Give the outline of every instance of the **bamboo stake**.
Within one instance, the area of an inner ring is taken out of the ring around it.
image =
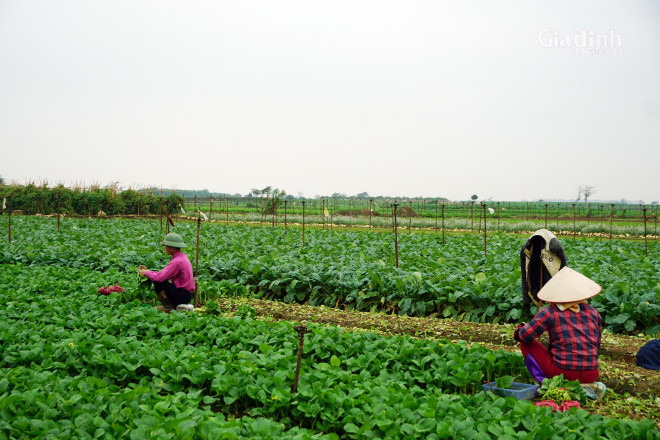
[[[371,230],[372,226],[372,222],[373,206],[373,199],[372,197],[369,201],[369,227]]]
[[[645,256],[648,257],[648,249],[647,230],[647,208],[643,208],[644,231],[645,249]]]
[[[441,211],[442,213],[442,243],[444,246],[445,242],[445,205],[443,202]]]
[[[394,231],[395,241],[395,267],[397,268],[399,267],[398,258],[398,236],[397,215],[397,210],[398,204],[394,202],[393,207]]]
[[[197,235],[196,248],[195,271],[195,285],[194,304],[195,309],[198,307],[199,287],[198,272],[199,250],[200,233],[201,223],[201,219],[198,213],[197,226]]]
[[[11,225],[12,207],[11,202],[10,200],[9,207],[8,226],[8,243],[11,244]]]
[[[293,328],[298,332],[299,338],[299,343],[297,361],[294,378],[294,384],[292,390],[293,393],[297,393],[298,383],[299,379],[299,375],[304,343],[304,335],[309,332],[306,325],[300,325]]]
[[[576,234],[576,223],[575,204],[572,204],[573,216],[574,227],[573,230],[573,237],[575,240]]]
[[[487,254],[487,237],[486,218],[486,203],[482,202],[483,211],[484,225],[484,255],[486,258]]]
[[[302,246],[304,249],[305,243],[305,206],[306,202],[304,199],[302,202],[303,207],[302,224]]]

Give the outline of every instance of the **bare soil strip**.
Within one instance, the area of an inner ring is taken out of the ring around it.
[[[282,320],[304,323],[311,322],[336,326],[352,331],[369,331],[385,335],[405,335],[418,338],[433,339],[463,340],[497,350],[518,351],[517,345],[512,336],[515,327],[510,324],[486,324],[456,321],[449,319],[423,318],[341,310],[337,309],[244,298],[221,298],[217,300],[223,313],[229,313],[241,305],[248,304],[256,311],[259,319]],[[640,347],[646,343],[645,338],[620,335],[604,334],[600,352],[600,380],[610,389],[623,397],[619,399],[592,403],[588,410],[605,416],[612,417],[637,419],[648,418],[654,419],[660,430],[660,372],[639,367],[635,363],[636,354]]]
[[[279,320],[295,321],[303,323],[310,322],[339,326],[348,330],[363,331],[371,331],[386,335],[406,335],[419,338],[434,339],[463,340],[489,347],[493,349],[518,350],[517,345],[512,336],[514,328],[512,324],[487,324],[455,321],[450,319],[422,318],[374,313],[349,311],[324,307],[315,307],[271,301],[235,298],[220,298],[218,302],[222,311],[230,311],[236,309],[239,305],[247,303],[256,310],[258,316]],[[635,363],[636,352],[647,341],[640,337],[604,334],[600,352],[601,364],[601,381],[618,393],[641,393],[660,397],[660,372],[639,367]]]

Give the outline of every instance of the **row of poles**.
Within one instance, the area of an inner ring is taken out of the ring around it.
[[[315,200],[309,200],[312,209],[320,208],[322,212],[324,208],[339,210],[344,207],[348,211],[358,209],[363,202],[371,210],[376,206],[376,199],[372,198],[360,200],[339,201],[335,198],[324,198],[319,201]],[[512,213],[513,217],[520,216],[523,220],[530,219],[537,219],[543,217],[543,207],[547,208],[548,203],[534,202],[530,208],[530,201],[521,207],[521,202],[497,202]],[[591,214],[592,207],[598,206],[598,213],[603,212],[604,204],[581,203],[574,203],[570,205],[565,203],[563,207],[566,215],[572,205],[577,206],[578,216],[584,216],[588,219],[593,218]],[[642,220],[645,205],[625,204],[621,218],[625,220]],[[460,211],[462,216],[469,215],[467,211],[471,211],[478,202],[453,202],[441,201],[447,205],[448,211]],[[231,202],[240,207],[240,203],[247,204],[243,210],[249,210],[252,203],[264,199],[254,198],[237,198],[231,199],[224,197],[223,201],[227,206]],[[415,205],[418,212],[424,212],[429,211],[428,204],[437,204],[440,200],[411,200],[406,202],[411,206]],[[193,204],[211,202],[214,198],[202,199],[195,196],[192,198]],[[389,200],[383,200],[383,206],[387,207],[386,211],[390,216],[392,204]],[[557,211],[561,209],[561,203],[556,203]],[[657,205],[653,214],[657,216]],[[626,217],[626,210],[632,215]],[[582,209],[587,209],[587,213],[583,214]],[[612,202],[611,206],[618,206]]]
[[[325,218],[329,215],[330,221],[328,224],[331,230],[333,229],[333,211],[327,211],[328,205],[326,205],[327,200],[323,199],[322,208],[323,228],[326,229],[326,222]],[[612,240],[615,204],[611,204],[611,208],[609,218],[609,239]],[[577,237],[577,221],[576,204],[572,203],[573,237]],[[373,228],[373,209],[375,205],[374,199],[369,199],[369,228]],[[648,221],[647,208],[642,208],[642,220],[644,224],[645,234],[645,238],[648,233],[647,227]],[[271,214],[271,226],[274,228],[277,221],[277,206],[274,204]],[[603,225],[604,215],[603,205],[600,205],[598,218],[600,219],[600,233],[603,234]],[[557,204],[555,211],[556,223],[556,229],[560,230],[560,204]],[[497,230],[500,229],[501,214],[500,203],[502,202],[497,202],[495,211],[497,212]],[[549,223],[549,217],[548,212],[549,204],[545,204],[544,208],[545,228],[548,229]],[[413,206],[413,202],[408,202],[409,209],[408,218],[410,231],[412,223]],[[438,232],[438,207],[439,201],[435,199],[435,231]],[[287,228],[288,200],[284,200],[284,227]],[[444,232],[445,210],[447,206],[444,202],[441,204],[443,229],[443,245],[444,243]],[[229,224],[229,201],[225,199],[226,208],[225,213],[225,222]],[[301,201],[303,216],[303,222],[304,224],[306,201]],[[471,211],[471,230],[474,230],[474,213]],[[393,216],[394,205],[401,206],[396,201],[389,206]],[[213,215],[213,200],[211,197],[210,202],[210,214]],[[657,214],[654,216],[655,222],[655,234],[657,234]],[[481,232],[481,226],[482,216],[479,214],[479,232]],[[483,220],[485,225],[486,219],[486,209],[483,210]],[[262,210],[262,217],[261,224],[263,224],[266,213]],[[486,202],[481,202],[480,206],[484,208],[487,206]],[[197,204],[197,199],[195,196],[194,204],[195,208]],[[587,217],[587,223],[589,223],[589,217]]]
[[[396,267],[398,267],[398,207],[401,205],[395,201],[391,206],[392,210],[392,221],[395,238],[395,257]],[[162,206],[160,218],[160,224],[161,232],[163,229],[163,223],[165,220],[166,234],[170,232],[170,225],[173,225],[173,221],[169,212]],[[487,213],[487,204],[482,201],[481,206],[483,210],[484,255],[487,256],[487,229],[486,225]],[[644,232],[645,250],[645,255],[648,256],[648,220],[647,209],[643,208],[643,215]],[[302,200],[302,247],[305,247],[305,231],[306,201]],[[441,204],[441,218],[442,244],[445,245],[445,205]],[[8,243],[11,243],[11,225],[12,211],[10,203],[8,211]],[[435,233],[438,234],[438,204],[436,200]],[[58,203],[57,224],[57,229],[59,232],[61,219],[60,208]],[[612,239],[613,216],[610,215],[609,239]],[[576,225],[577,225],[575,216],[573,216],[573,238],[577,237]],[[285,201],[284,228],[287,229],[287,201]],[[548,228],[547,204],[546,203],[545,227]],[[408,215],[409,219],[408,232],[411,233],[411,226],[412,216]],[[372,217],[370,208],[369,227],[372,228]],[[500,220],[499,214],[497,218],[498,225],[497,229],[499,230]],[[479,229],[481,229],[481,215],[479,221]],[[275,227],[274,219],[271,227]],[[602,217],[601,219],[601,234],[602,232]],[[228,215],[225,222],[229,222]],[[657,220],[655,225],[657,234]],[[612,212],[615,207],[612,203]],[[330,222],[330,227],[332,230],[332,222]],[[202,221],[199,217],[197,221]]]
[[[591,216],[592,204],[586,205],[587,209],[586,215],[581,212],[585,205],[576,203],[570,205],[566,204],[562,207],[561,202],[555,205],[555,212],[558,222],[561,215],[568,216],[570,211],[574,216],[586,218],[588,223],[594,220],[602,219],[605,212],[605,205],[601,204],[597,204],[598,216]],[[549,203],[542,205],[540,211],[536,209],[530,209],[528,202],[525,208],[518,206],[513,202],[497,202],[498,212],[501,203],[504,210],[507,206],[513,217],[521,217],[523,221],[531,219],[538,219],[543,217],[543,210],[547,219]],[[442,201],[442,204],[446,206],[450,217],[456,217],[456,210],[460,211],[459,217],[466,216],[474,220],[473,210],[476,203],[469,202],[449,203]],[[331,203],[330,199],[322,198],[320,202],[320,208],[322,216],[326,209],[333,211],[338,210],[338,203],[335,198]],[[626,208],[623,208],[623,216],[619,219],[628,221],[643,220],[644,205],[626,205],[632,208],[638,208],[639,216],[633,215],[627,218],[625,214]],[[422,212],[428,211],[428,204],[426,200],[416,201],[407,201],[412,211],[413,204],[416,203],[418,213],[421,209]],[[376,203],[374,198],[371,198],[366,201],[370,214],[373,212]],[[349,201],[347,206],[349,210],[354,209],[359,206],[360,201]],[[220,204],[224,202],[227,216],[229,212],[229,206],[230,202],[227,197]],[[243,201],[249,204],[254,202],[254,200],[241,198],[233,201],[238,205],[239,201]],[[392,203],[385,205],[387,208],[387,215],[392,215]],[[612,209],[611,216],[615,218],[616,204],[611,204]],[[309,201],[312,205],[312,209],[318,208],[317,201]],[[196,208],[199,199],[195,196],[192,202]],[[208,201],[213,209],[214,198],[209,198]],[[262,218],[266,215],[263,208],[256,208],[261,210]],[[657,205],[653,216],[657,219]],[[440,200],[434,200],[433,203],[437,206]],[[284,200],[285,205],[290,200]],[[198,203],[205,203],[204,199]],[[514,203],[514,208],[510,207]],[[630,209],[633,213],[635,209]],[[334,207],[330,208],[332,204]]]

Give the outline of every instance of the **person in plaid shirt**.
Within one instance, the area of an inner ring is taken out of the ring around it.
[[[585,276],[565,266],[539,291],[538,297],[551,304],[539,312],[527,325],[520,324],[513,337],[520,343],[520,348],[527,364],[532,360],[527,358],[532,356],[546,377],[552,377],[562,374],[566,380],[576,380],[588,384],[595,382],[599,375],[598,352],[601,342],[602,317],[586,300],[600,293],[602,287]],[[545,332],[549,332],[549,344],[547,348],[535,339]]]

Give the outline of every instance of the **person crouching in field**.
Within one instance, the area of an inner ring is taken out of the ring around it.
[[[145,276],[150,280],[154,282],[154,289],[161,304],[157,309],[161,311],[168,312],[175,308],[180,309],[190,310],[190,302],[195,286],[192,267],[191,263],[186,254],[181,251],[186,245],[181,236],[176,233],[169,233],[164,238],[161,244],[165,246],[166,253],[171,256],[171,260],[165,268],[159,272],[147,270],[145,266],[139,265],[139,274]]]
[[[528,324],[520,324],[514,335],[514,339],[518,341],[528,369],[537,380],[542,381],[544,375],[549,378],[562,374],[566,380],[577,380],[582,383],[588,396],[598,400],[605,393],[605,385],[597,381],[599,374],[599,349],[601,341],[602,317],[586,300],[599,294],[602,286],[569,267],[564,267],[544,285],[538,293],[538,298],[551,304],[538,312]],[[549,344],[547,348],[536,339],[547,330],[549,337]],[[536,367],[543,371],[540,375]]]

